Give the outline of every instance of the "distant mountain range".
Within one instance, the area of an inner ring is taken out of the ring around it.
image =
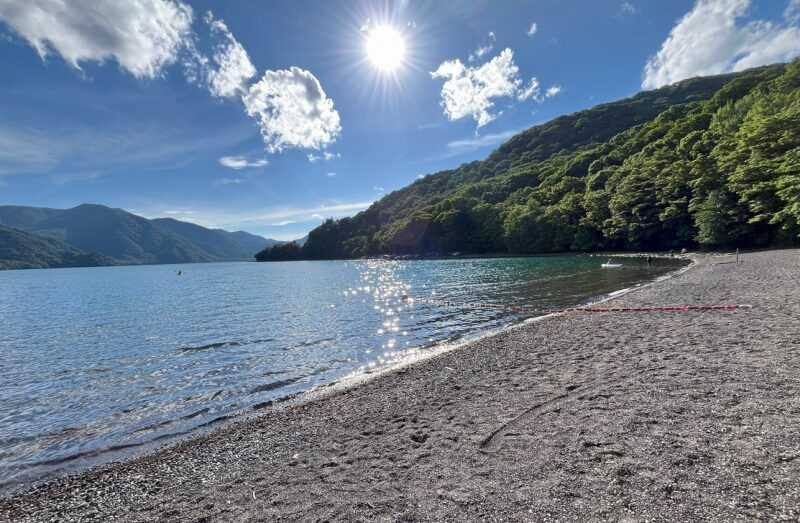
[[[147,219],[122,210],[94,204],[84,204],[70,209],[58,209],[20,206],[0,206],[0,269],[91,266],[126,264],[183,263],[253,260],[256,252],[282,242],[241,231],[230,232],[219,229],[211,229],[169,218]]]

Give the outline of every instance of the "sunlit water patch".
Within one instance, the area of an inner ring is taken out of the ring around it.
[[[137,449],[245,410],[262,408],[281,398],[329,383],[356,372],[371,372],[433,351],[444,343],[463,341],[528,317],[509,310],[438,305],[424,300],[403,300],[403,296],[435,297],[454,301],[554,307],[583,304],[614,291],[654,279],[680,266],[680,262],[660,260],[650,269],[639,259],[619,258],[623,266],[615,270],[602,269],[598,257],[554,257],[399,261],[375,260],[318,262],[200,264],[181,267],[182,275],[176,275],[176,266],[145,266],[0,272],[0,489],[7,491],[29,481],[120,457],[113,451]]]

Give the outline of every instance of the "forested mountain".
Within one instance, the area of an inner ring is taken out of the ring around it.
[[[116,261],[99,253],[87,253],[53,239],[43,237],[0,224],[0,269],[16,269],[94,266],[115,265]]]
[[[276,240],[270,240],[241,231],[233,233],[219,229],[209,229],[198,225],[169,218],[157,218],[150,222],[162,229],[173,233],[199,247],[214,261],[237,260],[246,260],[254,258],[254,254],[267,247],[277,244]]]
[[[18,206],[9,205],[7,206],[0,206],[0,223],[13,228],[27,230],[33,227],[51,217],[62,212],[62,210],[49,208]]]
[[[693,79],[555,119],[516,135],[484,159],[421,178],[403,189],[393,192],[352,218],[329,220],[309,233],[306,245],[273,247],[256,255],[258,260],[343,258],[390,253],[538,253],[610,249],[666,249],[693,246],[765,246],[798,242],[800,224],[800,61],[731,74]]]
[[[218,229],[209,229],[192,224],[171,219],[161,219],[149,220],[120,209],[114,209],[100,205],[85,204],[67,210],[15,206],[0,206],[0,223],[31,233],[24,237],[16,237],[13,244],[0,243],[0,248],[9,247],[8,254],[18,253],[20,244],[25,238],[44,237],[72,247],[78,252],[96,252],[112,258],[123,264],[146,263],[178,263],[247,260],[252,260],[255,253],[264,248],[278,242],[240,231],[232,233]],[[9,262],[15,258],[1,258]]]
[[[224,232],[236,241],[247,248],[247,251],[252,258],[256,253],[265,248],[273,246],[281,243],[280,241],[266,238],[243,231],[236,231],[232,232],[224,231],[220,229],[215,229]]]
[[[208,261],[202,250],[180,237],[155,225],[151,221],[119,209],[113,209],[101,205],[83,204],[50,216],[26,229],[30,232],[58,240],[85,251],[99,252],[125,263],[164,263]]]

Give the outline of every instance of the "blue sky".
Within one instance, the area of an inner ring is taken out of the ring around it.
[[[717,73],[786,60],[800,53],[800,0],[656,0],[406,2],[115,0],[13,0],[0,1],[0,204],[69,207],[86,202],[117,206],[147,217],[166,216],[230,230],[240,229],[278,239],[299,238],[327,217],[351,216],[386,193],[411,183],[416,177],[482,158],[515,132],[558,116],[696,75]],[[398,38],[405,50],[398,66],[385,63],[397,52]],[[388,38],[388,45],[375,47],[376,35]]]

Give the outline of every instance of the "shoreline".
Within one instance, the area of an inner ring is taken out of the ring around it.
[[[754,312],[669,313],[637,316],[647,325],[641,333],[631,331],[630,315],[566,315],[535,317],[417,362],[384,372],[365,381],[271,413],[260,413],[150,454],[50,482],[0,501],[0,516],[15,520],[119,518],[126,520],[253,517],[298,519],[333,518],[481,519],[485,518],[542,519],[545,513],[566,517],[580,513],[615,519],[628,513],[612,502],[603,512],[586,493],[564,497],[563,492],[573,491],[568,481],[559,489],[544,489],[548,478],[536,472],[545,469],[579,483],[598,478],[604,484],[618,477],[604,474],[624,464],[626,483],[641,475],[658,484],[656,471],[645,474],[647,453],[622,441],[625,431],[608,438],[583,437],[583,444],[560,444],[558,433],[605,432],[616,423],[584,405],[574,405],[574,395],[596,394],[601,403],[620,401],[624,411],[633,409],[633,428],[652,415],[637,411],[639,403],[656,402],[661,412],[672,407],[637,389],[648,384],[630,378],[629,359],[647,361],[656,354],[677,352],[659,364],[680,374],[681,367],[670,369],[671,362],[686,356],[664,340],[680,341],[682,331],[701,326],[700,339],[708,338],[708,330],[724,326],[719,335],[726,338],[743,326],[730,320],[764,313]],[[616,294],[608,300],[624,303],[674,305],[675,290],[691,290],[687,304],[733,297],[729,290],[742,285],[746,294],[782,294],[791,312],[796,312],[785,279],[797,281],[797,250],[744,254],[743,265],[712,264],[709,258],[679,270],[679,274]],[[637,506],[659,517],[715,517],[707,503],[667,504],[651,501]],[[581,423],[555,423],[556,433],[548,430],[549,424],[530,425],[528,418],[555,418],[572,408]],[[589,470],[576,475],[568,473],[590,450],[599,452],[600,460],[590,460]],[[357,486],[355,499],[338,499],[329,489]],[[793,471],[784,482],[797,487],[799,460],[784,461]],[[786,324],[759,330],[762,340],[783,334]],[[745,280],[714,281],[719,272],[747,274]],[[667,412],[653,427],[671,426],[676,412]],[[624,492],[606,493],[590,487],[602,499],[618,501]],[[669,373],[653,368],[655,382],[672,380]],[[797,513],[798,499],[790,494],[783,506]],[[642,345],[643,334],[659,335],[659,343]],[[431,491],[424,480],[432,473],[439,489]],[[785,444],[780,449],[800,456],[798,445]],[[526,469],[530,476],[526,487],[516,469]],[[605,379],[621,373],[629,376],[623,382]],[[796,414],[783,426],[799,426]],[[769,271],[753,272],[758,265],[770,265]],[[569,379],[589,372],[588,380]],[[606,359],[606,352],[627,357]],[[596,351],[599,338],[605,351]],[[606,392],[616,384],[620,392]],[[758,307],[758,295],[749,301]],[[706,342],[718,351],[717,342]]]
[[[244,407],[240,410],[223,414],[189,427],[178,427],[173,431],[164,433],[151,440],[101,449],[94,449],[60,460],[56,465],[66,462],[75,463],[69,467],[35,475],[23,476],[22,480],[0,484],[0,500],[9,499],[69,478],[81,476],[111,466],[117,466],[161,452],[168,448],[206,436],[216,431],[229,429],[233,426],[312,402],[361,386],[406,367],[417,365],[480,341],[540,321],[566,313],[557,312],[525,317],[509,317],[507,323],[470,336],[464,339],[443,341],[415,348],[403,359],[392,364],[371,370],[356,369],[327,383]],[[687,263],[651,280],[646,280],[612,292],[590,297],[572,307],[591,307],[672,277],[690,269],[697,261],[708,255],[692,254],[678,257],[654,256],[658,258]],[[647,257],[646,253],[630,252],[625,255],[606,255],[620,257]]]

